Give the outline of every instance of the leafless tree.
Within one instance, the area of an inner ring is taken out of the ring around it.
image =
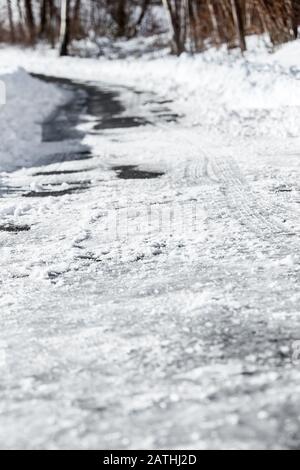
[[[170,28],[172,37],[171,42],[172,53],[179,55],[186,50],[185,49],[187,35],[187,20],[189,16],[188,11],[188,4],[187,0],[162,0],[168,15]]]
[[[219,46],[226,43],[228,49],[239,47],[243,53],[246,49],[246,36],[253,34],[268,34],[272,44],[275,46],[298,37],[298,27],[300,23],[300,0],[109,0],[6,0],[7,19],[1,22],[2,39],[34,44],[37,39],[50,42],[53,48],[58,41],[61,55],[69,54],[71,40],[84,38],[93,32],[93,37],[106,36],[112,40],[116,37],[131,39],[143,31],[143,26],[153,19],[151,7],[163,6],[167,16],[171,39],[171,52],[178,55],[187,50],[194,52],[201,51],[212,45]],[[146,15],[150,8],[150,16]]]
[[[213,30],[213,38],[217,46],[221,45],[221,40],[219,28],[218,19],[216,13],[216,5],[214,0],[207,0],[207,3]]]
[[[11,0],[7,0],[7,8],[9,23],[10,27],[10,31],[11,41],[14,42],[15,40],[15,29],[14,25],[12,9]]]
[[[36,31],[35,20],[32,5],[32,0],[24,0],[25,2],[26,21],[29,37],[29,39],[32,44],[35,42],[36,36]]]
[[[61,19],[60,42],[60,53],[59,51],[60,56],[65,56],[69,55],[70,35],[70,4],[71,4],[70,0],[61,0]]]
[[[246,44],[245,35],[244,24],[243,11],[242,4],[241,0],[231,0],[232,13],[233,15],[234,23],[238,38],[239,42],[239,45],[242,52],[245,52],[247,48]]]

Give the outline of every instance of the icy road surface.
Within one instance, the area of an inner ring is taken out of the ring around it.
[[[1,288],[0,309],[0,444],[1,448],[43,449],[184,448],[285,448],[300,448],[300,351],[299,229],[300,192],[300,139],[233,139],[208,134],[201,126],[185,127],[170,104],[149,93],[140,95],[133,90],[101,88],[95,83],[78,84],[57,80],[58,86],[72,93],[72,100],[52,114],[44,124],[40,160],[31,168],[2,176],[0,194]]]

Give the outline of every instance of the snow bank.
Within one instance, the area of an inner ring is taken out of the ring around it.
[[[11,70],[21,66],[30,71],[75,79],[107,82],[111,84],[131,86],[146,91],[152,91],[164,97],[174,100],[174,108],[186,116],[186,124],[200,126],[209,132],[231,137],[248,136],[273,136],[280,137],[300,135],[300,121],[298,117],[300,109],[300,40],[287,44],[271,55],[262,39],[250,38],[248,53],[243,57],[236,51],[229,53],[223,47],[219,50],[212,49],[204,53],[193,56],[183,54],[179,59],[158,51],[141,57],[110,60],[104,57],[87,59],[73,58],[59,59],[55,51],[45,49],[33,51],[7,47],[0,49],[0,59],[1,67],[7,67]],[[27,163],[28,150],[32,144],[40,140],[40,122],[60,99],[60,95],[53,86],[42,84],[31,78],[23,70],[3,78],[7,87],[8,99],[7,105],[0,112],[0,122],[4,137],[0,154],[0,169],[10,169]],[[135,46],[126,44],[127,52]]]
[[[53,86],[44,84],[33,78],[25,71],[25,70],[19,69],[17,71],[0,76],[1,81],[6,90],[6,99],[4,104],[0,108],[1,147],[0,148],[0,171],[11,171],[19,167],[27,166],[33,163],[32,158],[34,148],[41,142],[41,123],[63,99],[62,93]]]
[[[0,106],[4,105],[6,102],[6,89],[4,81],[1,81],[0,79]]]
[[[174,100],[175,110],[181,110],[187,117],[188,124],[195,124],[232,136],[259,136],[263,135],[288,136],[298,136],[300,132],[299,108],[300,104],[300,66],[298,60],[300,56],[300,40],[286,45],[272,55],[262,39],[249,38],[249,52],[243,57],[236,51],[228,53],[224,47],[219,50],[212,49],[204,53],[193,56],[183,54],[179,59],[165,55],[165,51],[161,52],[157,51],[139,58],[133,58],[128,55],[125,59],[110,60],[104,57],[97,59],[86,59],[72,58],[58,59],[55,53],[48,50],[32,51],[10,48],[0,49],[0,60],[2,64],[12,64],[24,67],[31,71],[48,73],[54,75],[84,80],[96,80],[119,85],[129,85],[148,91],[153,91]],[[126,45],[127,52],[133,48],[134,44]]]

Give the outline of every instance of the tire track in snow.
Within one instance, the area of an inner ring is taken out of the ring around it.
[[[265,198],[264,202],[260,202],[243,175],[241,170],[236,160],[232,157],[227,155],[215,156],[211,151],[207,150],[209,143],[206,143],[205,148],[201,147],[199,162],[192,162],[186,166],[185,174],[187,179],[196,183],[201,178],[206,177],[212,182],[217,184],[221,193],[223,194],[226,205],[218,208],[219,212],[225,209],[229,210],[233,217],[240,222],[242,226],[246,227],[257,236],[265,238],[277,235],[293,236],[300,232],[297,223],[299,219],[299,215],[281,204],[275,206],[269,198]],[[296,227],[291,229],[286,225],[286,221],[294,223]]]
[[[213,162],[213,166],[221,184],[221,190],[224,194],[229,208],[235,217],[239,220],[241,224],[246,226],[260,236],[270,236],[276,234],[286,233],[287,229],[284,225],[278,222],[272,214],[272,209],[268,203],[263,205],[257,200],[250,187],[242,175],[236,163],[229,160],[214,158]]]

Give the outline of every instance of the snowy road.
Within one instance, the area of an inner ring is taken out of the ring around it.
[[[243,448],[300,448],[300,365],[297,361],[300,321],[299,165],[300,139],[232,139],[208,133],[199,126],[185,127],[165,102],[150,93],[141,94],[129,89],[113,90],[90,84],[59,83],[75,93],[71,102],[59,109],[43,126],[43,156],[35,167],[6,175],[2,190],[0,238],[2,247],[0,341],[0,367],[2,379],[0,386],[0,447],[5,448]]]

